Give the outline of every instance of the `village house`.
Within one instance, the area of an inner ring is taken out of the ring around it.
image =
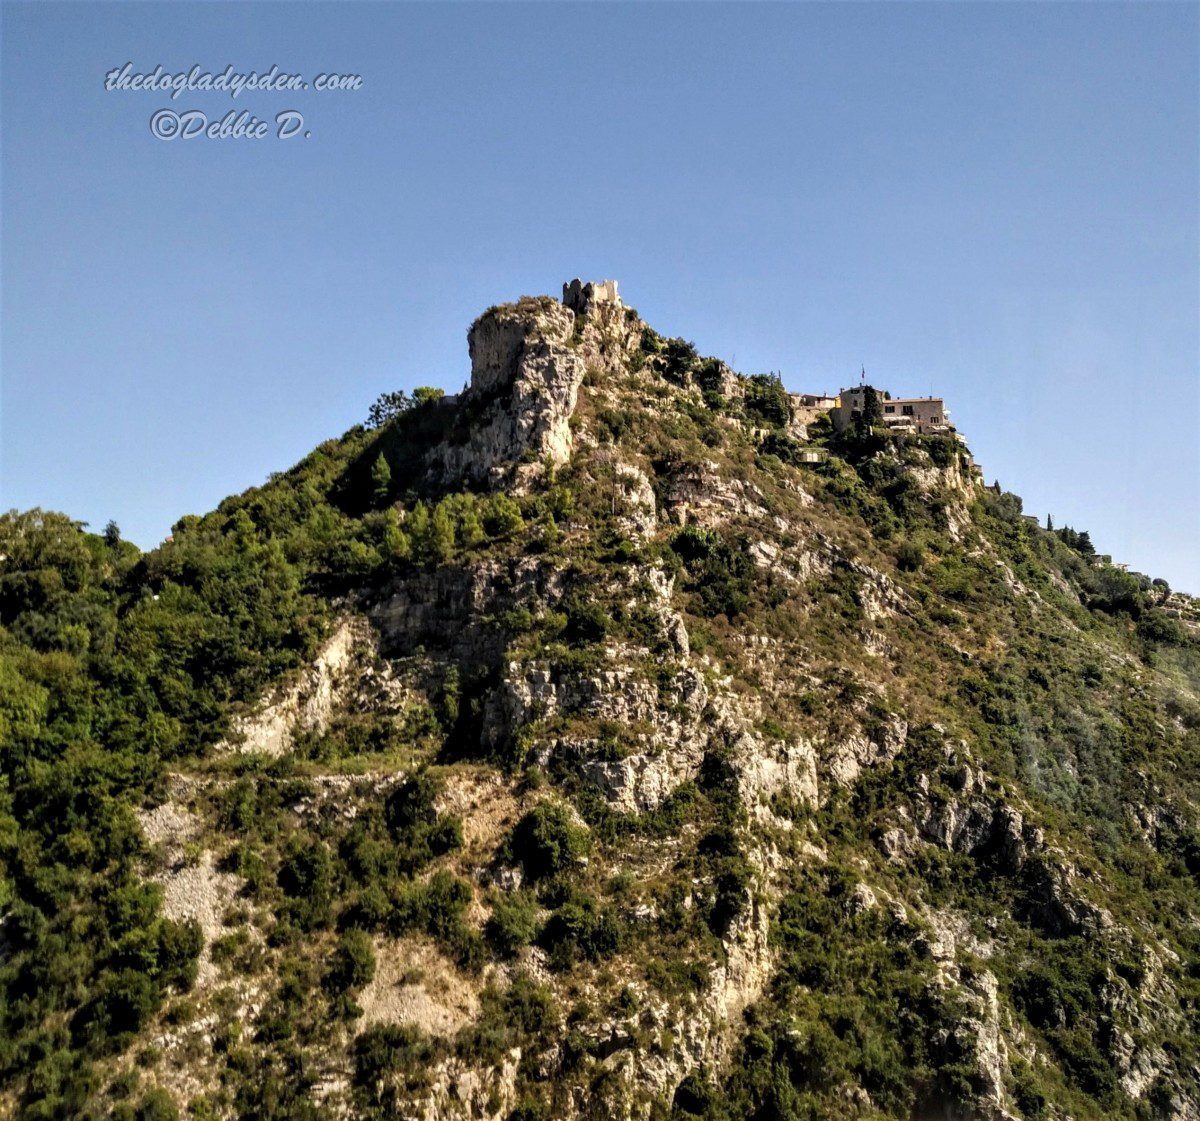
[[[887,398],[880,394],[883,423],[886,427],[900,431],[909,431],[923,435],[953,435],[955,431],[944,405],[944,399],[935,397],[911,398]],[[840,391],[837,403],[830,411],[831,422],[838,431],[846,429],[863,410],[867,386],[857,386]]]

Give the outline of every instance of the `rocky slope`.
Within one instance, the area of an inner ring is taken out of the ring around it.
[[[312,660],[238,696],[217,740],[180,754],[141,811],[145,877],[162,885],[167,918],[199,921],[204,943],[196,982],[103,1063],[99,1086],[154,1088],[197,1117],[1175,1118],[1199,1118],[1200,860],[1197,805],[1200,657],[1190,604],[1099,563],[1021,516],[1019,500],[986,486],[959,442],[859,429],[841,438],[770,378],[746,378],[653,331],[619,302],[528,298],[486,312],[470,329],[471,385],[460,397],[425,400],[372,432],[357,431],[231,507],[292,555],[307,555],[280,526],[350,517],[361,530],[309,570],[331,620]],[[121,1096],[98,1088],[89,1110]]]

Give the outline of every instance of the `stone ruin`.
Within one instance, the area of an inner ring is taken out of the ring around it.
[[[618,283],[614,280],[583,282],[578,277],[563,284],[562,304],[578,313],[583,314],[590,310],[597,303],[611,303],[622,307],[622,302],[618,293]]]

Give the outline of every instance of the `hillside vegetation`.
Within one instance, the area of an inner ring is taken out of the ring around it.
[[[472,387],[456,398],[430,390],[381,397],[369,421],[207,515],[184,517],[151,553],[37,509],[0,519],[0,1115],[22,1118],[681,1118],[734,1119],[1200,1119],[1200,612],[1195,601],[1097,558],[1086,533],[1033,525],[1016,496],[984,483],[960,440],[893,433],[863,422],[837,435],[768,376],[745,377],[608,301],[573,310],[544,297],[488,310],[471,329]]]

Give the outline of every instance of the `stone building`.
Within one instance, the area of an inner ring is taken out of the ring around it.
[[[944,405],[944,399],[935,397],[886,399],[880,392],[880,403],[883,414],[883,425],[901,431],[909,431],[923,435],[953,435],[955,431]],[[835,428],[840,431],[848,427],[863,410],[867,386],[857,386],[840,391],[837,405],[829,412]]]

